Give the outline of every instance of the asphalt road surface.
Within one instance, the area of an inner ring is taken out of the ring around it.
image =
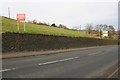
[[[2,73],[2,77],[5,78],[109,78],[115,76],[116,72],[116,71],[118,68],[117,64],[118,62],[118,46],[116,45],[112,45],[114,46],[99,47],[101,48],[92,49],[81,51],[68,52],[51,55],[43,56],[37,56],[27,57],[17,58],[7,59],[3,59],[3,69],[1,70],[0,71]],[[117,75],[116,76],[117,78]]]

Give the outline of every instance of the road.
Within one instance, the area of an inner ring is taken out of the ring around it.
[[[36,56],[19,58],[7,59],[3,59],[3,68],[0,72],[2,72],[3,79],[4,78],[103,78],[112,77],[112,75],[115,75],[114,72],[118,67],[117,65],[118,61],[118,46],[116,45],[112,45],[114,46],[108,46],[92,49],[80,51],[68,52],[51,55],[43,56]]]

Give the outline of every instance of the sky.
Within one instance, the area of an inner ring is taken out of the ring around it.
[[[29,20],[34,20],[34,19],[38,21],[43,22],[50,23],[50,24],[54,23],[58,25],[61,24],[65,25],[69,28],[78,27],[81,25],[82,29],[85,29],[85,25],[87,24],[91,24],[95,25],[98,24],[102,24],[113,25],[117,30],[118,26],[118,0],[31,0],[27,1],[23,0],[2,0],[2,2],[0,6],[2,9],[2,13],[0,10],[0,15],[9,17],[8,16],[8,6],[10,9],[10,17],[14,19],[16,19],[16,14],[23,13],[27,14],[26,15],[26,21]]]

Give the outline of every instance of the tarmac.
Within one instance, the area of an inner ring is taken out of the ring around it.
[[[39,51],[32,51],[26,52],[28,51],[24,52],[26,51],[22,52],[12,52],[4,53],[0,54],[0,58],[4,59],[13,58],[25,57],[34,56],[46,55],[50,55],[55,54],[67,52],[78,51],[90,49],[101,47],[105,47],[103,46],[95,46],[93,47],[88,47],[80,48],[76,48],[72,49],[74,48],[70,49],[67,49],[55,50]],[[110,46],[110,45],[109,44],[109,46]]]

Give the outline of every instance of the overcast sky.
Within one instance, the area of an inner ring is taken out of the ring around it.
[[[56,23],[57,25],[62,24],[66,25],[67,27],[72,28],[76,26],[82,26],[82,29],[84,29],[84,26],[89,23],[94,25],[99,24],[106,24],[115,26],[117,30],[118,24],[118,0],[100,0],[102,1],[94,0],[27,0],[29,1],[21,0],[1,0],[3,1],[2,6],[2,13],[0,13],[0,15],[4,16],[8,16],[8,7],[10,7],[11,14],[11,18],[17,19],[16,18],[16,14],[21,13],[25,13],[27,18],[27,20],[32,20],[36,19],[38,21],[44,22],[52,24],[52,23]]]

